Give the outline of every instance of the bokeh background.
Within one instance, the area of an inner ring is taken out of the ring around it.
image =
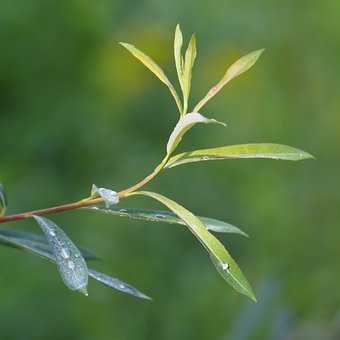
[[[339,183],[340,101],[340,2],[331,0],[235,1],[174,0],[170,1],[2,0],[0,6],[0,114],[1,148],[0,179],[7,189],[11,213],[72,201],[88,195],[92,183],[119,190],[131,185],[152,170],[162,156],[167,138],[177,118],[176,107],[165,86],[116,43],[120,41],[133,42],[161,64],[171,79],[176,80],[172,48],[175,24],[180,22],[186,38],[196,31],[198,42],[198,58],[194,69],[191,105],[195,104],[222,75],[229,64],[251,50],[266,47],[266,51],[255,68],[235,80],[204,108],[203,113],[228,123],[228,129],[214,126],[200,126],[189,132],[180,150],[249,142],[276,142],[298,147],[314,154],[317,160],[296,163],[254,160],[214,162],[183,166],[168,171],[147,187],[179,201],[193,212],[227,221],[240,227],[251,235],[250,240],[237,236],[219,235],[238,262],[257,292],[259,303],[255,304],[233,291],[216,273],[205,253],[188,231],[180,227],[134,221],[83,212],[70,212],[53,217],[78,243],[92,249],[104,259],[94,267],[132,283],[155,299],[152,303],[141,301],[91,282],[89,298],[67,290],[63,285],[54,266],[33,255],[0,247],[0,339],[141,339],[237,339],[340,339],[339,245],[340,235]],[[122,207],[161,207],[148,199],[132,198],[121,203]],[[5,227],[39,231],[31,221],[13,223]]]

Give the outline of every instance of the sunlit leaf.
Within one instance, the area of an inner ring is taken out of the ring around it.
[[[44,233],[51,248],[57,264],[59,272],[65,285],[70,289],[82,292],[87,296],[88,271],[86,263],[80,251],[62,229],[61,229],[52,221],[44,217],[37,216],[33,216]]]
[[[37,241],[41,239],[39,235],[31,233],[0,229],[0,244],[27,251],[40,256],[54,263],[56,263],[55,257],[51,250],[50,246],[47,244],[43,244]],[[151,299],[147,296],[134,287],[116,278],[111,277],[107,275],[91,269],[88,269],[89,276],[103,284],[109,287],[114,289],[134,296],[140,298],[147,299]],[[93,255],[91,258],[86,259],[93,259]]]
[[[22,248],[27,248],[28,250],[33,247],[37,250],[41,250],[42,252],[46,252],[52,254],[52,250],[45,237],[35,233],[31,233],[22,231],[5,229],[0,229],[0,243],[11,247]],[[95,260],[99,258],[90,251],[83,248],[79,248],[83,256],[87,260]]]
[[[183,36],[180,27],[179,23],[176,27],[175,33],[174,44],[174,53],[176,68],[179,81],[182,90],[183,92],[183,79],[182,81],[183,73],[183,60],[181,52],[182,47],[183,43]]]
[[[221,80],[214,86],[210,89],[206,95],[195,107],[193,111],[197,112],[214,96],[228,83],[233,79],[238,76],[250,69],[256,62],[262,53],[263,53],[264,49],[254,51],[242,57],[230,66],[226,72]]]
[[[3,216],[5,214],[7,206],[7,200],[5,191],[4,187],[1,182],[0,185],[0,216]]]
[[[189,96],[190,94],[191,85],[192,71],[196,57],[197,52],[196,49],[196,40],[194,35],[192,35],[187,49],[185,55],[183,71],[183,107],[184,105],[183,112],[185,113],[187,112]]]
[[[104,201],[107,208],[108,208],[112,205],[118,204],[119,202],[119,197],[117,193],[117,192],[114,191],[109,189],[103,188],[98,188],[94,183],[92,186],[91,193],[91,197],[101,197]]]
[[[237,291],[247,296],[256,301],[255,296],[250,285],[238,266],[224,246],[220,243],[218,239],[213,236],[204,226],[201,220],[194,215],[189,211],[177,203],[159,194],[151,192],[141,191],[139,192],[134,192],[129,194],[129,196],[136,195],[142,195],[150,197],[162,203],[184,221],[190,230],[197,238],[207,251],[209,254],[211,259],[217,268],[222,277]]]
[[[169,138],[167,145],[167,153],[170,154],[174,151],[180,142],[185,133],[196,124],[199,123],[204,123],[206,124],[211,123],[215,123],[220,124],[225,126],[225,124],[217,121],[214,119],[210,119],[206,118],[199,113],[195,112],[191,113],[189,113],[184,116],[181,117],[176,125]]]
[[[118,216],[123,217],[127,217],[132,219],[148,221],[157,222],[163,222],[171,224],[175,224],[186,225],[185,222],[172,212],[161,210],[138,209],[130,208],[118,208],[112,207],[108,209],[104,209],[97,207],[87,207],[86,210],[95,211],[106,214]],[[230,233],[239,234],[248,237],[248,235],[237,227],[225,222],[215,219],[204,217],[197,217],[203,222],[206,229],[216,232],[223,233]]]
[[[120,46],[121,45],[126,48],[129,52],[141,62],[153,73],[168,87],[171,93],[175,100],[178,107],[180,114],[182,111],[182,105],[179,97],[174,87],[161,68],[155,61],[143,52],[138,49],[133,45],[128,43],[120,42]]]
[[[267,143],[257,143],[252,144],[247,144],[233,145],[215,148],[198,150],[179,154],[172,157],[165,166],[168,168],[187,163],[212,160],[238,159],[257,158],[267,159],[284,160],[296,161],[314,158],[312,155],[304,151],[286,145]]]
[[[137,289],[131,285],[124,282],[118,279],[96,271],[90,269],[89,272],[89,276],[90,276],[105,285],[109,287],[127,294],[143,299],[152,300],[150,297],[141,292]]]

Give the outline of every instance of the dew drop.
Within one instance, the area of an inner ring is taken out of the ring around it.
[[[56,233],[55,232],[51,230],[49,233],[51,236],[56,236]]]
[[[204,155],[201,159],[205,161],[209,160],[209,157],[205,156]]]
[[[119,212],[126,213],[128,211],[125,209],[120,209]]]
[[[228,263],[222,263],[221,265],[223,270],[228,270],[229,268],[229,267]]]
[[[75,266],[75,265],[73,261],[69,261],[68,264],[69,269],[74,270]]]
[[[126,288],[125,285],[121,284],[119,284],[119,288],[124,289]]]
[[[67,259],[71,256],[70,255],[67,249],[63,248],[61,250],[61,254],[63,258]]]
[[[155,218],[162,219],[166,217],[163,215],[157,214],[156,213]]]

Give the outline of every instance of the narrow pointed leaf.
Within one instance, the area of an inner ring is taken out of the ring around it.
[[[197,123],[204,123],[206,124],[211,123],[215,123],[227,126],[223,123],[219,122],[214,119],[209,119],[196,112],[192,112],[194,113],[189,113],[181,117],[176,125],[169,138],[167,145],[167,153],[170,154],[174,151],[182,139],[185,133]]]
[[[117,192],[114,191],[109,189],[103,188],[98,188],[94,183],[92,186],[91,193],[91,197],[99,197],[103,198],[104,201],[107,208],[108,208],[112,205],[118,204],[119,202],[119,197],[117,193]]]
[[[184,106],[183,110],[184,114],[187,112],[189,96],[191,87],[192,69],[193,68],[197,53],[196,46],[196,40],[194,35],[192,35],[187,49],[185,55],[183,71],[183,75],[182,79],[183,83],[183,106]]]
[[[124,47],[135,57],[142,63],[153,73],[168,87],[171,93],[175,100],[178,107],[180,114],[182,111],[182,107],[181,102],[177,93],[174,87],[170,81],[165,74],[161,67],[150,57],[140,50],[138,49],[133,45],[128,43],[120,42],[120,44]]]
[[[4,187],[1,182],[0,185],[0,216],[3,216],[5,214],[7,207],[7,200],[5,191]]]
[[[94,270],[89,270],[89,276],[90,276],[105,285],[109,287],[127,294],[143,299],[152,300],[150,297],[141,292],[137,289],[131,285],[124,282],[116,278],[107,275],[103,273],[98,272]]]
[[[47,245],[49,248],[39,242],[36,241],[40,239],[40,236],[35,234],[30,234],[26,237],[22,237],[24,232],[19,232],[10,230],[6,230],[2,229],[0,232],[0,244],[8,246],[29,252],[37,255],[54,263],[56,263],[56,259],[50,248],[48,244]],[[107,275],[91,269],[88,269],[88,273],[90,277],[96,280],[109,287],[140,298],[151,299],[134,287],[116,278],[111,277]]]
[[[38,234],[15,230],[0,229],[0,243],[4,244],[8,246],[19,248],[32,247],[36,247],[36,249],[52,254],[52,250],[45,237]],[[87,260],[96,260],[99,258],[89,250],[83,248],[79,248],[83,256]]]
[[[72,290],[85,291],[88,283],[88,271],[86,263],[80,251],[62,229],[57,226],[54,222],[46,218],[38,216],[33,216],[36,221],[44,233],[51,248],[57,264],[59,272],[63,281],[68,288]]]
[[[174,46],[174,54],[176,67],[178,78],[182,90],[183,92],[183,78],[182,80],[183,74],[183,65],[182,56],[181,52],[183,43],[183,36],[180,27],[179,23],[176,27],[175,33]]]
[[[136,195],[142,195],[150,197],[162,203],[184,221],[189,229],[197,238],[209,254],[211,259],[217,268],[222,277],[237,291],[247,296],[256,302],[255,296],[250,285],[238,266],[224,246],[220,242],[220,241],[207,231],[202,222],[202,221],[182,206],[175,202],[159,194],[151,192],[141,191],[129,194],[129,196]]]
[[[94,211],[106,214],[123,217],[127,217],[132,219],[156,222],[163,222],[171,224],[175,224],[186,225],[185,222],[172,212],[161,210],[138,209],[130,208],[119,209],[119,208],[112,207],[108,209],[104,209],[96,207],[83,208],[86,210]],[[248,235],[237,227],[225,222],[215,219],[204,217],[197,217],[203,222],[206,229],[216,232],[223,233],[230,233],[239,234],[244,236],[249,237]]]
[[[215,160],[256,158],[267,159],[282,160],[297,161],[314,158],[312,155],[304,151],[285,145],[269,143],[255,143],[251,144],[247,144],[233,145],[215,148],[198,150],[179,154],[172,157],[166,165],[166,168],[171,168],[182,164],[202,161]]]
[[[203,99],[198,103],[194,109],[194,111],[198,111],[214,96],[228,83],[233,79],[250,69],[256,62],[262,53],[263,53],[264,49],[254,51],[242,57],[230,66],[220,81],[216,85],[211,88]]]

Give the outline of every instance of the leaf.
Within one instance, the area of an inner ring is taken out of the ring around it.
[[[167,145],[167,154],[170,155],[176,148],[182,139],[185,133],[197,123],[206,123],[204,124],[213,123],[222,124],[220,125],[226,126],[226,124],[219,122],[214,119],[210,119],[206,118],[199,113],[193,112],[194,113],[189,113],[181,117],[176,125],[169,138]]]
[[[127,217],[132,219],[156,222],[163,222],[171,224],[175,224],[186,225],[184,221],[176,216],[178,215],[171,212],[162,210],[137,209],[129,208],[120,209],[118,208],[112,207],[108,209],[103,209],[96,207],[86,207],[85,210],[89,210],[111,215],[123,217]],[[212,231],[216,232],[225,233],[233,233],[242,235],[246,237],[250,237],[248,235],[237,227],[225,222],[215,219],[204,217],[199,217],[204,224],[205,228]]]
[[[150,297],[141,292],[137,289],[131,285],[128,284],[116,278],[114,278],[103,273],[98,272],[94,270],[89,270],[89,275],[93,278],[105,285],[114,289],[133,296],[143,299],[152,300]]]
[[[0,216],[3,216],[5,214],[7,207],[7,200],[5,191],[4,187],[1,182],[0,185]]]
[[[181,52],[183,41],[183,36],[179,24],[177,24],[175,32],[174,47],[174,54],[176,67],[178,78],[182,90],[183,92],[183,78],[182,80],[183,74],[183,60]]]
[[[52,254],[53,254],[50,246],[47,242],[45,237],[34,233],[30,233],[22,231],[14,230],[0,229],[0,243],[9,246],[19,248],[26,248],[29,250],[30,247],[35,247],[35,249]],[[83,256],[87,260],[96,260],[99,258],[89,250],[83,248],[79,248]]]
[[[107,208],[108,208],[112,205],[118,204],[119,202],[119,198],[118,193],[109,189],[103,188],[98,188],[94,183],[92,186],[91,193],[91,197],[100,197],[104,200],[106,207]]]
[[[184,114],[187,112],[189,96],[191,87],[192,69],[193,68],[197,53],[196,46],[196,42],[195,35],[192,35],[186,51],[184,65],[182,81],[183,81],[183,103],[184,107],[183,110]]]
[[[169,160],[165,167],[167,168],[171,168],[182,164],[195,162],[213,160],[236,159],[256,158],[297,161],[314,158],[312,155],[304,151],[286,145],[267,143],[255,143],[253,144],[247,144],[233,145],[214,148],[209,149],[205,149],[182,153],[174,156]]]
[[[55,257],[50,248],[47,249],[47,248],[35,240],[39,240],[41,237],[37,234],[8,230],[0,229],[0,244],[27,251],[40,256],[54,263],[56,263]],[[134,287],[118,279],[109,276],[91,269],[88,269],[89,276],[105,285],[109,287],[137,297],[146,299],[149,298]],[[123,284],[125,287],[118,285]],[[24,233],[26,236],[22,237]]]
[[[36,221],[44,233],[51,248],[57,264],[59,272],[65,285],[70,289],[82,292],[87,296],[88,271],[86,263],[80,251],[65,233],[62,229],[61,229],[52,221],[44,217],[36,216],[32,216]]]
[[[190,230],[197,238],[207,251],[209,254],[211,259],[217,268],[222,277],[237,291],[247,296],[256,302],[255,296],[250,285],[238,266],[224,246],[219,242],[220,241],[207,231],[201,220],[194,215],[182,206],[175,202],[159,194],[145,191],[141,191],[139,192],[133,192],[129,194],[129,196],[138,195],[142,195],[150,197],[162,203],[184,221]]]
[[[206,95],[196,106],[193,111],[198,111],[214,96],[228,83],[233,79],[250,69],[256,62],[262,53],[263,53],[264,49],[260,49],[262,50],[257,50],[250,53],[244,56],[239,59],[229,67],[221,80],[214,86],[210,89]]]
[[[143,52],[138,49],[133,45],[128,43],[120,42],[119,44],[126,48],[128,51],[142,63],[153,73],[168,87],[171,93],[175,100],[178,107],[180,114],[182,111],[182,105],[179,97],[174,87],[161,68],[155,61]]]

